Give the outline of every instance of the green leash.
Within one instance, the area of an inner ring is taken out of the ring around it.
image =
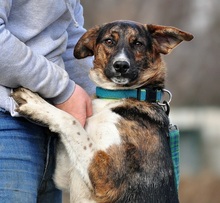
[[[180,134],[178,129],[176,125],[174,125],[170,124],[169,129],[169,138],[168,136],[169,142],[171,153],[174,168],[175,178],[175,179],[177,190],[177,192],[179,188],[180,176],[180,169],[179,171],[180,163]]]

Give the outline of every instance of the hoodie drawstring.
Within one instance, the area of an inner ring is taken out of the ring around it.
[[[71,4],[69,1],[70,0],[65,0],[65,2],[67,6],[69,12],[71,16],[74,23],[74,25],[77,29],[79,26],[79,25],[75,18]]]

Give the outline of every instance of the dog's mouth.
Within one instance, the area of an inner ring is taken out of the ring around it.
[[[107,78],[114,83],[120,85],[128,85],[132,82],[138,78],[138,71],[135,71],[130,69],[126,71],[122,72],[117,71],[113,68],[112,67],[105,69],[104,73]]]
[[[135,85],[135,87],[140,85],[137,82],[140,73],[138,68],[133,66],[128,68],[124,67],[124,69],[118,69],[118,67],[114,67],[112,64],[108,64],[104,70],[100,68],[92,68],[90,71],[90,77],[95,84],[100,87],[107,89],[121,89],[134,87],[134,83]]]
[[[126,78],[119,76],[114,76],[116,77],[112,77],[111,80],[111,81],[115,83],[115,84],[124,85],[128,84],[130,81],[128,78]]]

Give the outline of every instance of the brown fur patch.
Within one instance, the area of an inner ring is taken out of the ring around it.
[[[89,174],[91,182],[93,186],[94,192],[94,197],[97,202],[102,203],[110,203],[115,201],[118,196],[120,192],[119,188],[115,187],[114,179],[111,178],[112,166],[113,160],[112,162],[112,157],[108,154],[102,151],[98,151],[95,155],[93,159],[89,168]]]

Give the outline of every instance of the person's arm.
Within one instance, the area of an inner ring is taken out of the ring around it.
[[[90,116],[92,111],[91,108],[91,101],[86,92],[72,81],[66,71],[52,62],[48,60],[43,56],[35,53],[27,46],[9,31],[6,26],[10,12],[11,4],[11,0],[0,1],[0,52],[1,50],[0,59],[0,85],[10,88],[25,87],[35,92],[37,92],[44,98],[50,98],[57,107],[75,116],[84,126],[86,117]]]
[[[54,103],[61,103],[67,100],[72,94],[74,90],[75,86],[74,82],[69,79],[67,72],[60,67],[46,59],[44,56],[36,54],[27,46],[17,38],[8,30],[6,29],[6,25],[10,11],[11,1],[0,1],[0,74],[0,85],[5,86],[11,88],[15,88],[21,86],[25,87],[35,92],[38,92],[42,97],[47,98],[53,98]]]

